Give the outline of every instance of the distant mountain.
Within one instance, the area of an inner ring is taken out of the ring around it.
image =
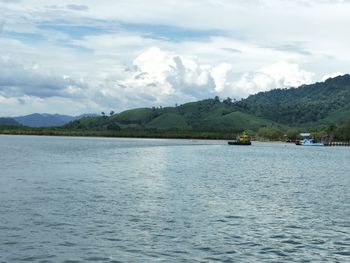
[[[153,108],[140,108],[126,111],[110,116],[100,116],[86,117],[69,123],[64,127],[72,129],[97,130],[165,130],[169,129],[210,130],[235,130],[256,129],[269,126],[292,127],[303,127],[324,124],[334,124],[343,122],[350,118],[350,75],[345,75],[310,85],[304,85],[298,88],[282,89],[277,89],[252,95],[245,99],[238,101],[233,101],[229,98],[222,101],[218,98],[183,104],[177,107]]]
[[[34,127],[47,127],[62,126],[67,123],[75,119],[74,118],[74,117],[66,115],[52,114],[43,114],[33,113],[35,114],[25,115],[27,116],[14,117],[15,120],[19,123],[25,126]]]
[[[26,116],[13,117],[14,120],[24,126],[33,127],[55,127],[62,126],[74,120],[75,120],[89,116],[92,116],[96,114],[86,114],[78,116],[74,116],[55,114],[45,114],[33,113],[35,114],[25,115]]]
[[[4,118],[0,117],[0,125],[11,126],[20,126],[21,124],[17,122],[17,121],[12,118]]]

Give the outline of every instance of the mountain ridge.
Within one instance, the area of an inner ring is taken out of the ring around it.
[[[64,125],[72,121],[86,117],[91,116],[97,116],[97,114],[84,114],[76,116],[58,114],[40,113],[34,113],[28,115],[9,117],[0,117],[0,125],[17,126],[24,126],[36,128],[43,127],[59,127]]]

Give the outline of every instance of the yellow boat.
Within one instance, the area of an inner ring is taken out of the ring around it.
[[[245,134],[244,134],[240,136],[238,140],[229,141],[228,144],[231,145],[251,145],[251,140],[250,136],[249,136]]]

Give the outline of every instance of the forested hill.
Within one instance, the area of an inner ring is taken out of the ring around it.
[[[252,95],[246,99],[236,102],[228,98],[221,101],[218,97],[197,102],[189,103],[174,107],[142,108],[130,110],[109,116],[89,117],[74,121],[64,127],[74,129],[101,130],[160,130],[165,129],[200,130],[235,130],[256,129],[269,126],[292,127],[315,126],[322,124],[333,124],[340,123],[350,118],[350,75],[339,76],[320,83],[309,85],[304,85],[298,88],[282,89],[277,89]]]
[[[350,75],[345,75],[326,80],[325,82],[317,83],[310,85],[304,85],[298,88],[282,89],[277,89],[252,95],[246,99],[236,103],[236,104],[243,112],[271,120],[275,122],[292,126],[302,126],[306,124],[330,124],[340,122],[350,118]]]

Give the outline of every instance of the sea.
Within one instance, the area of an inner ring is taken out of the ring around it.
[[[225,141],[103,138],[26,136],[13,136],[1,135],[0,140],[0,262],[62,262],[66,263],[89,262],[320,262],[350,262],[350,147],[306,147],[290,144],[253,142],[253,146],[231,146]]]

